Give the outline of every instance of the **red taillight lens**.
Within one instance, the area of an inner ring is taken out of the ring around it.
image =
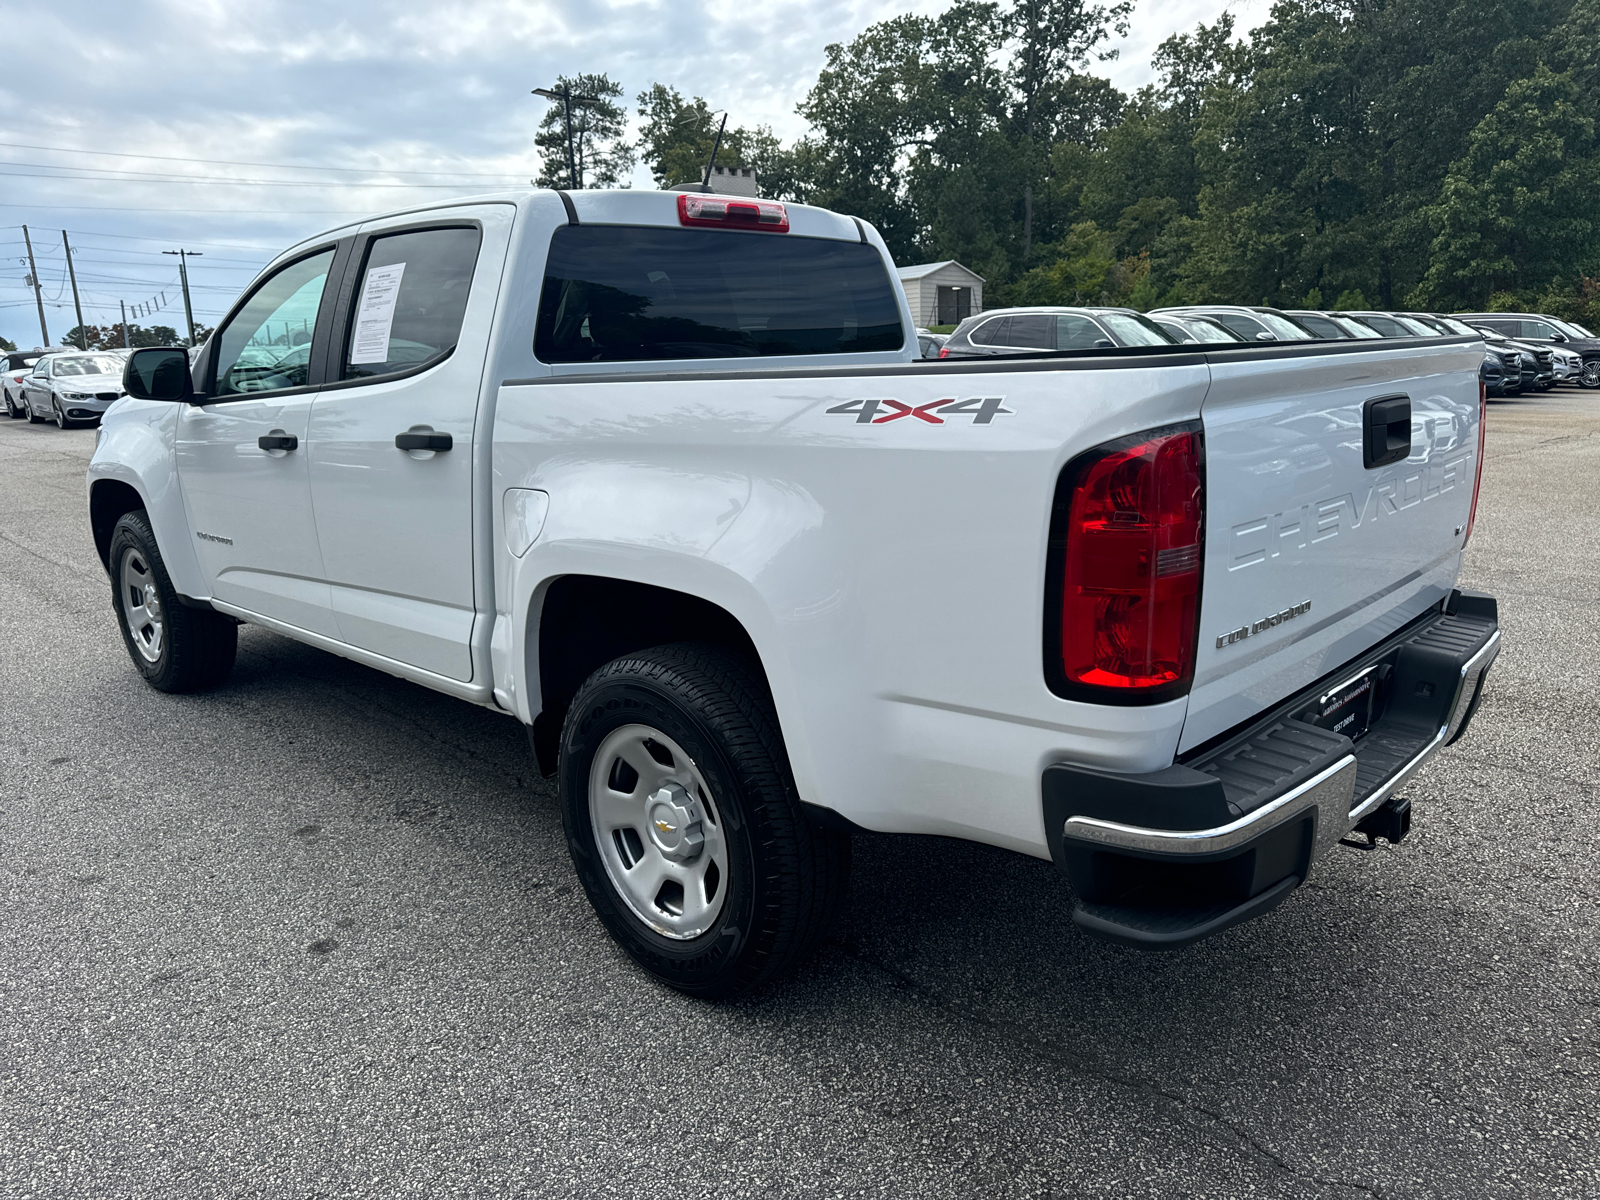
[[[948,358],[951,352],[948,346],[942,346],[939,351],[938,358],[943,359]]]
[[[1203,491],[1200,433],[1191,428],[1158,431],[1102,447],[1080,468],[1071,489],[1065,536],[1061,621],[1061,667],[1067,684],[1128,691],[1143,689],[1180,690],[1193,676],[1202,557]]]
[[[1487,385],[1480,380],[1479,390],[1480,396],[1480,406],[1476,470],[1470,511],[1463,542],[1463,549],[1472,536],[1479,502],[1479,497],[1485,466],[1486,427],[1487,421]]]
[[[680,222],[685,225],[748,229],[782,233],[788,232],[790,227],[785,206],[776,202],[697,194],[680,194],[677,201]]]

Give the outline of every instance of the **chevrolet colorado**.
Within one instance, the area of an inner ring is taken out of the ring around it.
[[[295,246],[266,267],[190,364],[181,350],[135,351],[87,472],[89,516],[131,662],[156,689],[213,687],[231,670],[238,622],[249,622],[503,713],[525,724],[540,768],[555,777],[572,860],[600,920],[640,965],[673,986],[704,997],[734,996],[794,966],[816,943],[845,891],[853,829],[959,836],[1054,861],[1072,884],[1075,921],[1090,934],[1145,948],[1177,948],[1272,909],[1353,830],[1399,840],[1409,823],[1405,781],[1470,721],[1499,642],[1495,600],[1454,586],[1475,512],[1483,446],[1482,342],[1474,337],[1112,348],[924,361],[883,240],[862,221],[805,206],[692,193],[534,191],[417,208],[337,228]]]

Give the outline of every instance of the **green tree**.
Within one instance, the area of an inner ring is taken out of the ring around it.
[[[1438,232],[1432,243],[1433,265],[1426,277],[1423,294],[1434,301],[1471,303],[1495,291],[1531,288],[1593,261],[1600,228],[1600,173],[1596,159],[1596,120],[1582,111],[1579,90],[1569,73],[1557,74],[1541,64],[1531,78],[1513,83],[1500,101],[1471,134],[1466,154],[1453,167],[1444,184],[1441,199],[1428,213]]]
[[[623,94],[622,84],[611,81],[607,75],[581,74],[573,77],[559,76],[556,90],[569,89],[572,96],[570,146],[577,182],[567,168],[569,150],[566,105],[561,99],[554,100],[539,125],[534,142],[541,154],[541,165],[537,181],[539,186],[557,188],[582,188],[627,186],[624,180],[634,161],[634,149],[624,138],[627,114],[625,108],[615,102]]]
[[[656,83],[637,97],[641,125],[638,152],[658,186],[665,188],[701,180],[712,152],[720,122],[720,115],[712,111],[704,99],[697,96],[688,101],[675,89]],[[794,155],[783,148],[768,126],[727,128],[717,149],[717,165],[752,169],[762,194],[770,198],[794,198],[797,183]]]
[[[0,337],[0,351],[10,352],[14,352],[17,348],[16,344],[3,337]]]

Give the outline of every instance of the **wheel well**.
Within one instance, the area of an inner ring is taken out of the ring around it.
[[[538,618],[538,647],[540,710],[532,730],[534,749],[544,775],[554,774],[561,724],[569,703],[585,679],[603,664],[633,651],[674,642],[697,641],[719,644],[747,659],[764,679],[757,649],[742,625],[727,610],[693,595],[641,583],[604,577],[573,575],[560,578],[548,587]]]
[[[91,490],[89,502],[91,526],[97,551],[102,564],[109,570],[109,545],[115,524],[124,514],[146,508],[143,499],[131,485],[117,480],[104,480],[95,484]]]

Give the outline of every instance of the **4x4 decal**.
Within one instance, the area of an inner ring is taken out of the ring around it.
[[[884,424],[908,417],[933,425],[944,425],[946,417],[971,416],[973,425],[989,425],[997,415],[1014,415],[1014,411],[1003,406],[1004,397],[975,397],[959,400],[953,398],[941,399],[913,407],[898,400],[886,398],[871,398],[854,400],[826,409],[827,414],[852,415],[859,424]]]

